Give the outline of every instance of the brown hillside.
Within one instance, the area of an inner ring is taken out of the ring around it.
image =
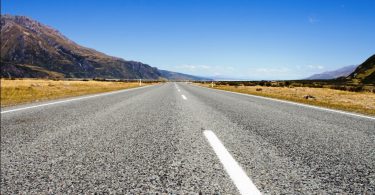
[[[29,18],[24,16],[19,16],[1,15],[1,77],[64,77],[87,78],[97,77],[112,78],[140,78],[157,79],[162,76],[157,69],[145,64],[138,62],[128,61],[118,58],[112,57],[92,49],[81,46],[70,40],[54,29]]]

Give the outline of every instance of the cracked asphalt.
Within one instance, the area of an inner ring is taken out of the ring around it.
[[[203,135],[204,130],[212,130],[262,194],[375,194],[375,120],[280,102],[204,88],[184,83],[166,83],[158,85],[90,98],[10,112],[1,113],[1,194],[75,194],[79,193],[156,194],[238,194],[237,188],[224,169],[218,158]],[[31,104],[1,109],[5,111],[39,104]]]

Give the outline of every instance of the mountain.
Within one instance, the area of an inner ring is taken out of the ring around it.
[[[351,74],[357,67],[357,65],[349,65],[336,70],[323,72],[324,73],[315,74],[305,79],[306,80],[324,80],[335,79],[341,77],[345,77]]]
[[[375,54],[374,54],[364,62],[355,69],[355,71],[345,78],[348,80],[351,80],[351,82],[356,83],[371,84],[375,84]]]
[[[29,18],[22,16],[15,16],[5,15],[1,17],[1,40],[2,44],[1,49],[1,77],[57,77],[90,78],[96,77],[109,78],[125,78],[134,79],[138,78],[157,79],[161,76],[157,69],[145,64],[139,62],[129,61],[107,55],[92,49],[81,46],[70,40],[54,29]]]
[[[174,80],[172,81],[181,80],[186,80],[203,81],[212,81],[212,79],[208,78],[207,78],[196,76],[180,73],[169,71],[163,70],[159,70],[159,73],[160,71],[162,77],[167,78],[169,80]]]
[[[1,15],[1,77],[22,77],[77,78],[92,78],[96,77],[103,78],[132,79],[155,79],[168,78],[178,79],[177,74],[184,78],[195,78],[194,76],[165,71],[160,71],[156,68],[140,62],[133,61],[129,61],[119,58],[110,56],[92,49],[81,46],[67,38],[56,30],[50,27],[24,16]]]

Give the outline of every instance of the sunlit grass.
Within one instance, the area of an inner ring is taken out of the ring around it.
[[[140,83],[134,82],[113,82],[91,81],[57,81],[51,80],[33,79],[11,80],[7,80],[1,79],[1,107],[15,105],[24,103],[40,101],[68,97],[90,94],[105,92],[130,88],[138,87]]]
[[[375,115],[375,94],[368,92],[353,92],[337,90],[325,88],[293,87],[295,88],[281,87],[273,87],[251,86],[236,86],[218,85],[213,88],[224,90],[242,93],[262,96],[286,100],[303,103],[307,104],[348,111],[356,112],[369,115]],[[303,97],[307,95],[315,96],[315,99],[306,99]],[[210,87],[212,85],[207,84],[199,84],[203,86]]]

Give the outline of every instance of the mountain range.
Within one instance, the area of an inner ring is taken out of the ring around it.
[[[200,77],[158,69],[149,65],[139,62],[126,60],[111,56],[105,54],[90,48],[84,47],[72,41],[53,28],[25,16],[1,15],[1,77],[11,77],[60,78],[101,78],[124,79],[160,79],[183,80],[207,80],[207,78]]]
[[[370,84],[375,85],[375,54],[374,54],[358,66],[346,66],[337,70],[333,71],[324,72],[324,73],[312,75],[304,80],[325,80],[334,79],[338,80],[343,81],[350,84]]]
[[[318,74],[315,74],[305,79],[306,80],[324,80],[335,79],[341,77],[346,77],[350,75],[357,67],[357,65],[349,65],[336,70],[323,72]]]
[[[1,72],[0,76],[3,78],[23,78],[27,77],[36,78],[97,78],[120,79],[156,79],[179,80],[213,80],[211,79],[158,69],[142,62],[130,61],[108,55],[90,48],[85,47],[78,44],[69,39],[53,28],[25,16],[1,15]],[[358,66],[347,66],[334,71],[330,71],[314,75],[306,79],[314,80],[327,79],[338,79],[353,83],[371,84],[375,84],[375,54]]]

